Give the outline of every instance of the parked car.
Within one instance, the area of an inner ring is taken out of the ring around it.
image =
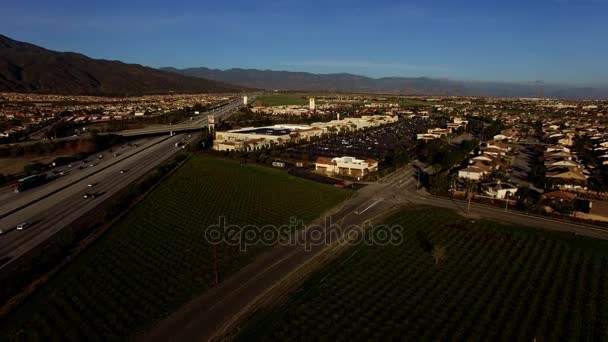
[[[16,229],[19,230],[24,230],[27,226],[28,225],[27,222],[24,222],[22,223],[18,225],[17,225]]]

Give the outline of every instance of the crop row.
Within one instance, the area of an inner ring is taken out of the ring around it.
[[[215,261],[213,248],[204,238],[204,231],[211,225],[216,224],[219,216],[226,216],[227,223],[270,224],[278,225],[287,224],[292,216],[308,221],[347,197],[350,193],[333,187],[293,178],[282,172],[255,166],[242,166],[233,162],[202,157],[191,159],[122,221],[47,284],[4,322],[0,326],[1,336],[19,340],[61,340],[74,341],[115,339],[131,335],[152,320],[161,318],[181,304],[214,284]],[[264,247],[260,246],[241,252],[234,246],[221,245],[216,248],[219,272],[221,279],[239,269]]]
[[[255,338],[289,340],[293,339],[308,340],[328,339],[337,340],[401,339],[424,340],[530,340],[534,339],[605,340],[608,317],[606,275],[608,264],[604,242],[588,242],[583,247],[577,238],[516,227],[505,227],[489,221],[468,221],[452,212],[434,209],[407,210],[389,219],[387,224],[399,224],[405,228],[405,242],[395,246],[356,246],[324,270],[314,276],[281,307],[254,317],[243,329],[240,338],[244,340]],[[438,264],[420,241],[420,236],[426,236],[432,245],[445,247],[446,255]]]

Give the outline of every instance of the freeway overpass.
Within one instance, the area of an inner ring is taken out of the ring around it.
[[[174,132],[177,133],[190,132],[200,130],[207,126],[208,116],[210,114],[214,115],[216,123],[218,123],[225,119],[235,111],[239,109],[243,106],[242,99],[240,98],[220,108],[219,108],[199,114],[191,120],[186,122],[174,125],[168,125],[121,131],[101,133],[102,134],[111,134],[125,136],[141,136]],[[253,102],[257,96],[250,96],[248,99],[248,103]]]

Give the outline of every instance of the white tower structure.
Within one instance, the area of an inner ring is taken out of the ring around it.
[[[213,114],[209,114],[208,117],[208,128],[209,132],[213,132],[215,129],[215,116]]]
[[[310,97],[309,100],[309,109],[312,111],[316,110],[315,109],[315,99],[314,97]]]
[[[247,105],[248,103],[248,98],[245,94],[245,96],[243,96],[243,105]]]

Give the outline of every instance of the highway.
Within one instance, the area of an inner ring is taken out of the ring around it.
[[[72,163],[70,168],[66,165],[55,168],[54,171],[62,172],[65,174],[45,184],[29,189],[17,194],[13,192],[13,186],[7,186],[0,189],[0,218],[10,214],[10,212],[61,189],[78,180],[96,173],[101,169],[118,161],[126,159],[169,136],[141,139],[131,144],[124,144],[113,148],[112,152],[106,151],[89,157],[86,163],[83,161]],[[52,171],[46,174],[53,175]],[[115,152],[120,155],[114,156]],[[102,155],[102,159],[97,158]]]
[[[228,116],[243,106],[242,100],[240,98],[233,101],[220,108],[213,110],[209,112],[205,112],[194,117],[190,120],[174,125],[168,125],[157,127],[149,127],[138,129],[118,131],[104,134],[113,134],[125,136],[138,136],[174,132],[178,133],[181,132],[190,132],[202,129],[202,128],[207,126],[208,122],[207,116],[210,114],[215,114],[216,125]],[[252,96],[248,99],[248,103],[253,102],[257,96]]]
[[[207,341],[217,338],[237,325],[241,319],[251,313],[253,303],[277,296],[274,287],[298,273],[300,268],[331,246],[325,243],[311,245],[307,250],[305,244],[287,245],[277,245],[267,252],[257,257],[249,264],[216,286],[197,297],[165,319],[154,324],[148,332],[135,338],[142,341]],[[443,207],[462,211],[467,206],[449,199],[432,196],[416,189],[415,171],[411,166],[407,166],[376,183],[372,183],[359,190],[356,195],[342,204],[340,208],[327,215],[335,225],[325,225],[322,217],[314,223],[323,226],[321,238],[334,237],[329,241],[335,241],[350,231],[352,226],[360,226],[397,208],[410,205],[425,205]],[[608,229],[583,225],[540,217],[505,211],[499,208],[473,204],[468,217],[492,219],[507,223],[512,223],[608,239]],[[309,228],[296,234],[310,237],[319,230]]]
[[[6,231],[0,237],[0,259],[3,263],[0,270],[5,267],[67,226],[83,215],[92,210],[100,203],[143,176],[167,159],[182,149],[176,148],[175,144],[183,139],[188,142],[186,135],[176,135],[151,139],[145,144],[129,150],[113,161],[108,157],[104,157],[106,165],[101,164],[94,167],[89,167],[87,173],[79,174],[74,173],[67,177],[57,180],[36,192],[32,192],[30,196],[24,196],[21,201],[6,201],[2,208],[3,213],[9,212],[21,204],[32,200],[36,201],[0,219],[0,226]],[[15,227],[23,222],[28,222],[26,229],[16,231]],[[84,194],[96,193],[97,197],[93,198],[84,198]],[[13,195],[27,195],[27,192]],[[97,184],[89,188],[88,184]]]
[[[170,131],[197,130],[207,125],[208,115],[213,113],[217,124],[242,106],[240,98],[218,109],[203,113],[186,123],[158,128],[118,132],[126,136],[136,136],[150,134],[166,133],[165,135],[142,139],[135,144],[127,144],[89,157],[87,161],[56,168],[55,172],[65,174],[45,184],[16,194],[8,187],[0,188],[0,228],[3,232],[0,236],[0,271],[54,235],[110,197],[145,175],[180,150],[174,146],[179,141],[191,141],[185,134],[169,135]],[[16,226],[26,222],[25,230],[17,230]],[[85,198],[84,194],[95,194],[95,198]],[[256,97],[251,97],[250,101],[254,101]]]

